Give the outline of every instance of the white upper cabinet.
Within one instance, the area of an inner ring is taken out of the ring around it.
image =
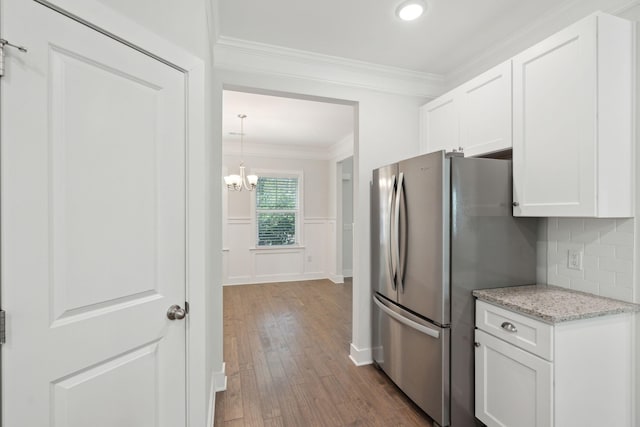
[[[458,101],[453,90],[435,99],[421,107],[420,112],[421,134],[420,149],[422,154],[442,150],[451,151],[458,148],[460,139],[459,130],[459,112]]]
[[[511,85],[511,60],[497,66],[421,107],[421,154],[444,149],[448,151],[463,151],[467,157],[491,153],[511,148]]]
[[[633,186],[632,127],[634,66],[633,61],[633,30],[631,22],[598,12],[586,18],[552,36],[513,58],[513,107],[514,215],[519,216],[626,217],[633,216],[632,197]]]
[[[473,156],[501,151],[512,147],[512,123],[511,110],[512,93],[511,61],[507,61],[464,84],[458,90],[458,97],[460,101],[460,145],[463,149],[466,156]]]

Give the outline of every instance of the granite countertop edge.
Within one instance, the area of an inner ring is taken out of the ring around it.
[[[554,324],[565,322],[620,314],[640,312],[640,305],[578,291],[550,285],[526,285],[511,287],[475,290],[471,293],[478,299],[547,323]],[[579,313],[568,313],[564,314],[558,313],[557,306],[554,313],[550,313],[543,307],[537,307],[531,303],[526,307],[516,301],[509,301],[509,296],[518,296],[518,299],[526,299],[526,293],[531,295],[532,291],[544,293],[546,292],[573,296],[590,301],[605,302],[612,307],[604,309],[599,308],[585,309]]]

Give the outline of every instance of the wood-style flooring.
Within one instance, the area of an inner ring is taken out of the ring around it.
[[[229,286],[224,288],[224,356],[228,378],[227,391],[216,394],[215,427],[260,426],[291,426],[296,427],[319,426],[434,426],[428,417],[418,408],[381,372],[372,365],[357,368],[348,357],[351,338],[352,287],[350,283],[336,284],[326,280],[255,285]]]

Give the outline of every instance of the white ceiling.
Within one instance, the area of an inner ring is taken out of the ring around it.
[[[291,0],[219,0],[220,36],[234,38],[352,59],[429,73],[447,74],[534,21],[574,0],[426,0],[429,6],[426,14],[414,22],[404,22],[395,17],[395,9],[402,0],[323,0],[319,1]]]
[[[223,94],[223,142],[230,144],[240,144],[240,136],[228,134],[232,132],[240,133],[240,121],[237,114],[247,114],[244,122],[245,144],[251,145],[256,144],[294,145],[317,148],[322,147],[326,148],[342,140],[353,132],[353,120],[354,114],[352,106],[305,100],[225,90]]]

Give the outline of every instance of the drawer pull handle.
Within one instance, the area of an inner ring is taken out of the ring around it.
[[[517,331],[517,330],[516,326],[509,322],[503,322],[501,325],[502,328],[507,331],[512,333],[516,333]]]

